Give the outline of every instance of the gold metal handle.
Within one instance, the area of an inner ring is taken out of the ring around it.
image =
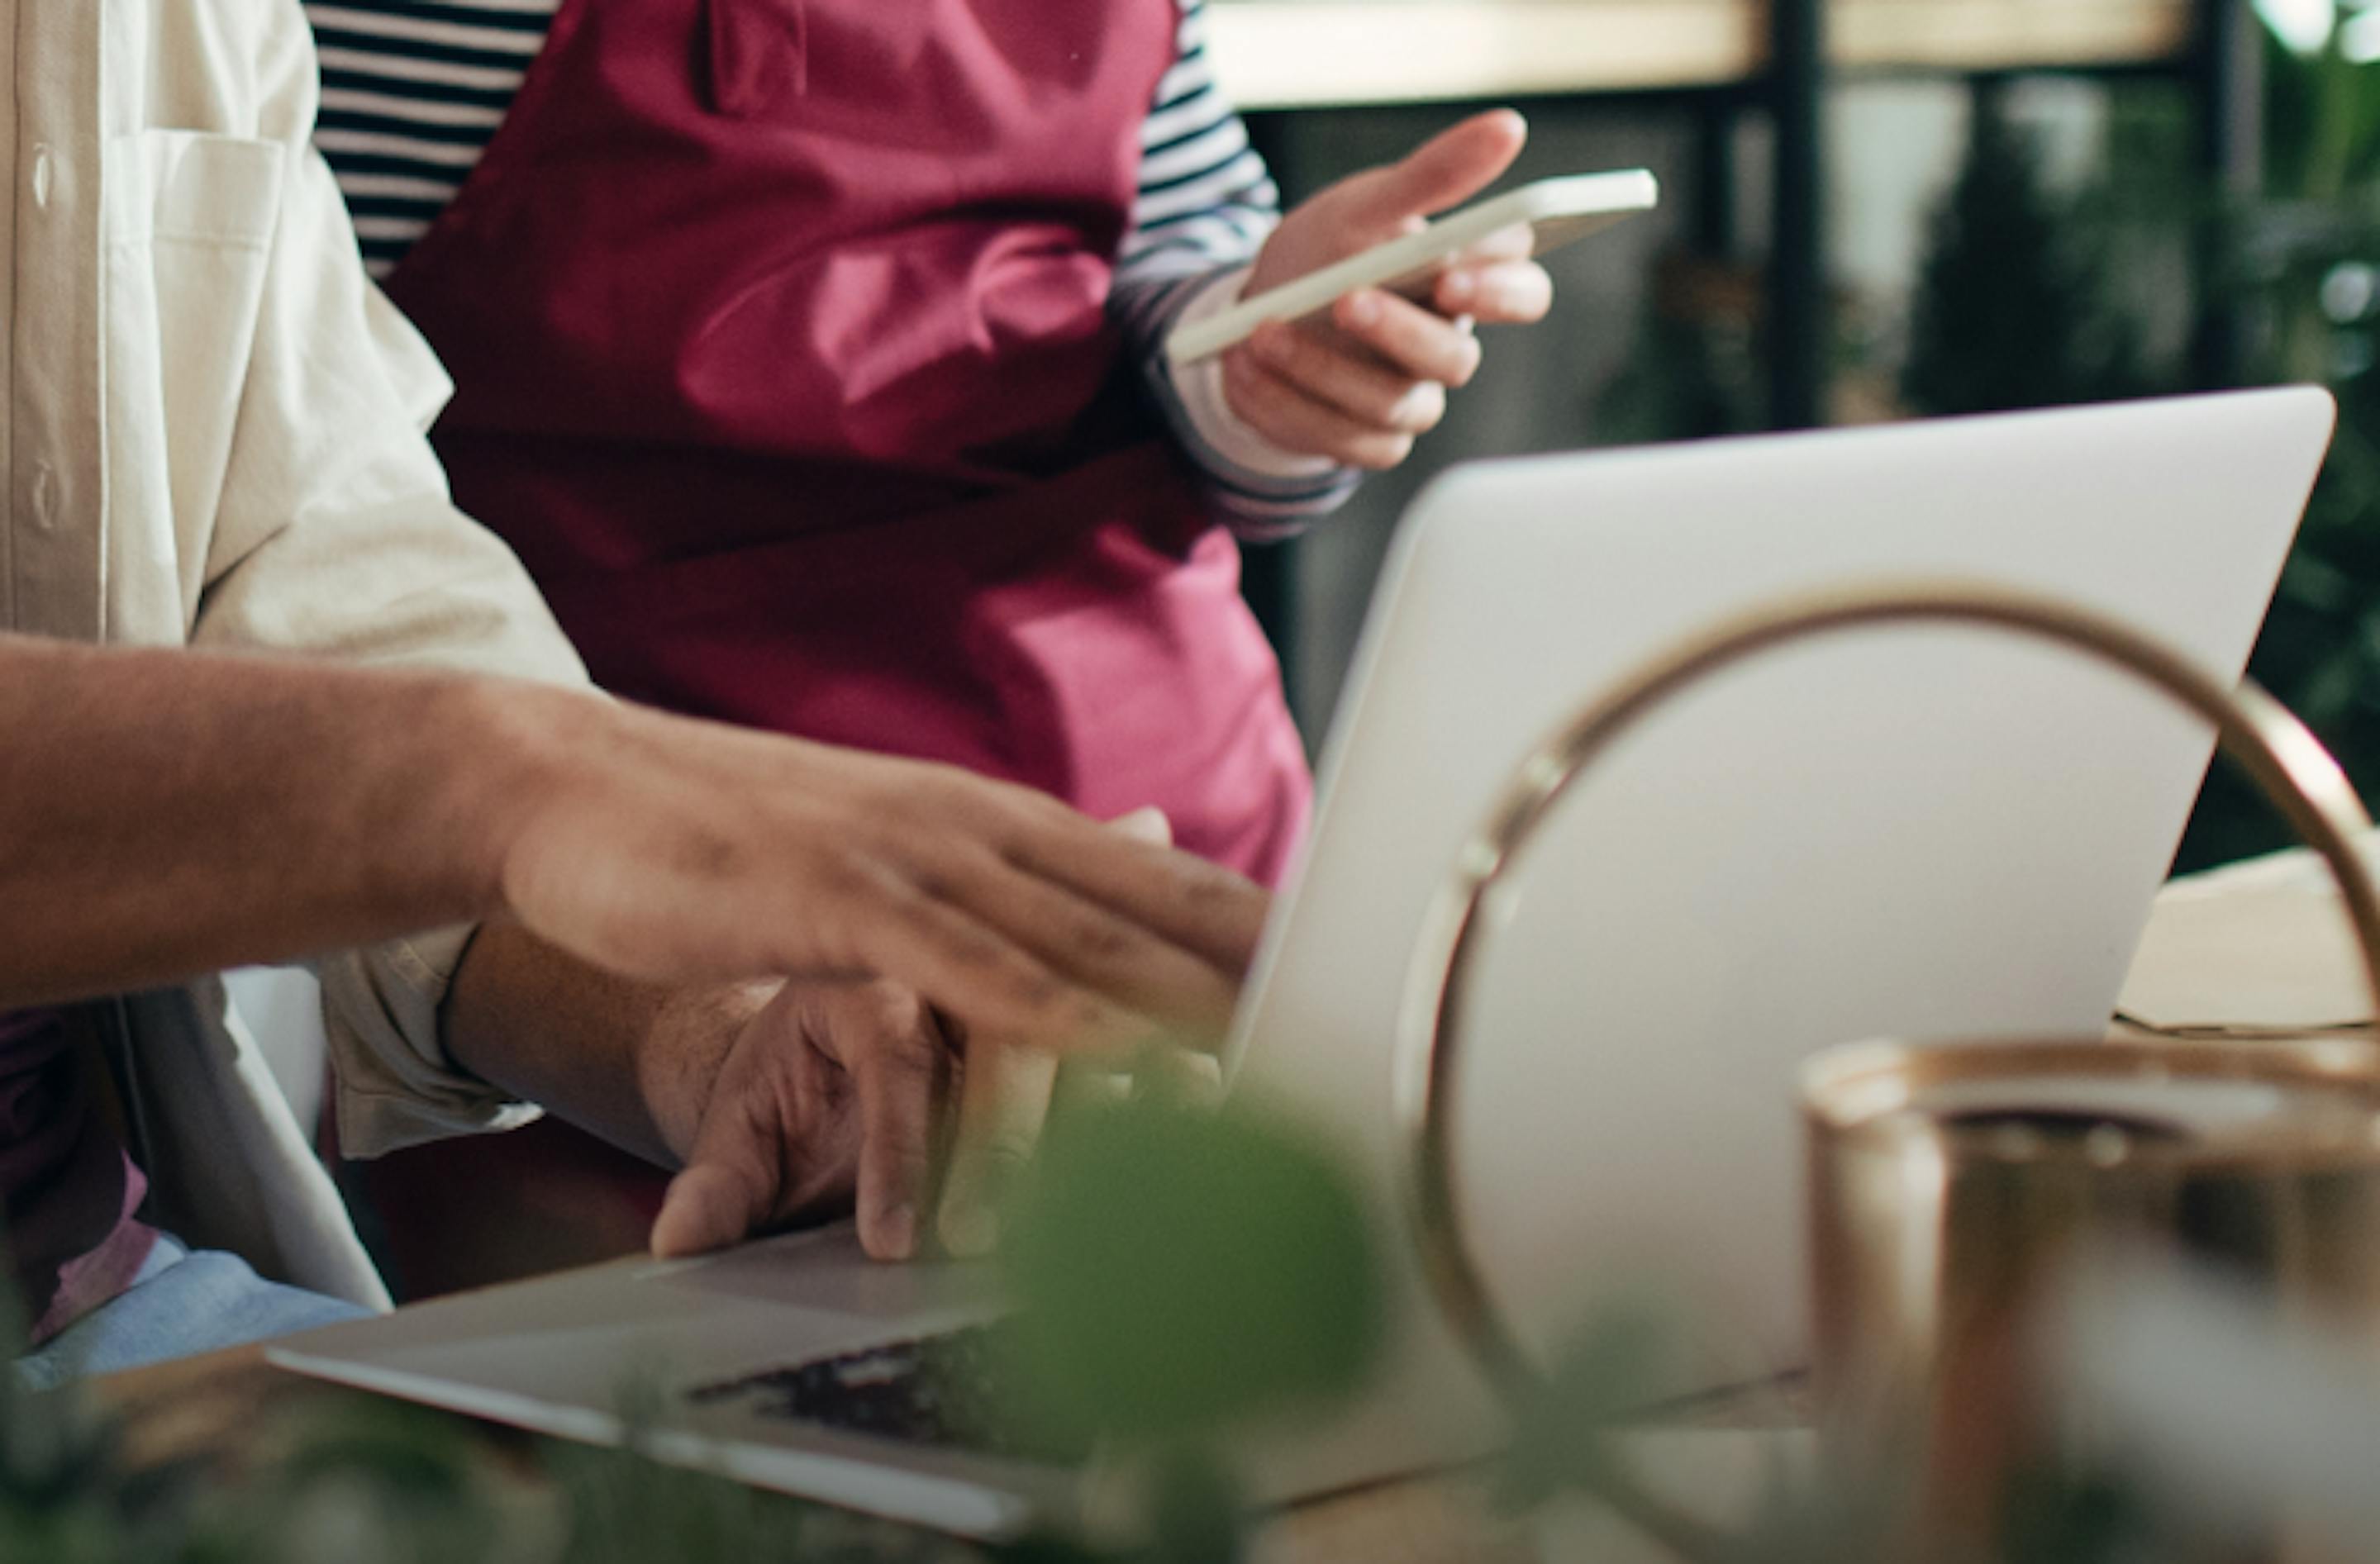
[[[1587,706],[1523,763],[1464,849],[1432,905],[1410,965],[1399,1027],[1395,1108],[1404,1158],[1404,1215],[1439,1307],[1496,1388],[1517,1406],[1541,1386],[1541,1376],[1493,1298],[1463,1229],[1452,1143],[1463,1042],[1462,1017],[1488,903],[1581,773],[1656,708],[1710,674],[1789,643],[1861,627],[1941,621],[2009,630],[2095,657],[2164,692],[2216,726],[2222,749],[2243,767],[2303,839],[2323,855],[2338,883],[2380,1006],[2380,897],[2352,840],[2372,822],[2339,765],[2298,718],[2251,682],[2231,691],[2168,648],[2109,618],[2012,589],[1958,583],[1916,582],[1818,594],[1756,610],[1668,653]]]

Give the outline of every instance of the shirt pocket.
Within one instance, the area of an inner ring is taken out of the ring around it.
[[[107,186],[111,240],[119,243],[161,242],[263,252],[269,247],[279,209],[285,151],[279,142],[201,131],[150,129],[121,137],[111,145]]]
[[[150,129],[111,140],[103,172],[107,248],[107,350],[112,551],[118,556],[117,593],[140,590],[140,582],[176,583],[179,601],[114,602],[111,624],[161,633],[188,626],[195,609],[255,340],[282,206],[287,152],[279,142],[189,130]]]

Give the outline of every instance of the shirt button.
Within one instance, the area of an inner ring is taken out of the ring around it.
[[[30,176],[30,187],[35,207],[46,212],[50,204],[55,180],[55,161],[51,148],[46,144],[38,144],[33,148]]]
[[[54,468],[46,463],[36,463],[31,477],[31,508],[33,520],[38,527],[45,532],[55,529],[58,506],[58,485]]]

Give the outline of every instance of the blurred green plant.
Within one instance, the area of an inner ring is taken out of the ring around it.
[[[2004,86],[1976,89],[1968,151],[1956,180],[1931,220],[1929,242],[1912,307],[1909,352],[1901,378],[1902,394],[1912,412],[1943,416],[2113,400],[2147,394],[2160,387],[2147,361],[2144,325],[2118,292],[2117,241],[2093,190],[2067,197],[2052,189],[2035,138],[2010,116]]]
[[[1020,1303],[1019,1370],[1030,1376],[1033,1413],[1094,1431],[1146,1475],[1143,1544],[1101,1554],[1068,1538],[1041,1538],[999,1553],[1014,1564],[1229,1564],[1246,1556],[1247,1512],[1234,1463],[1252,1432],[1330,1414],[1366,1383],[1389,1325],[1383,1234],[1336,1146],[1261,1106],[1205,1109],[1161,1092],[1057,1118],[1041,1161],[1007,1221],[1004,1265]],[[989,1557],[975,1546],[767,1495],[647,1458],[666,1406],[651,1394],[626,1399],[627,1448],[608,1450],[515,1440],[500,1446],[454,1418],[393,1403],[338,1399],[294,1412],[261,1433],[237,1470],[212,1460],[156,1471],[128,1461],[118,1429],[71,1391],[31,1393],[0,1373],[0,1561],[57,1564],[940,1564]],[[1916,1558],[1904,1544],[1906,1472],[1773,1468],[1752,1514],[1731,1531],[1697,1518],[1641,1483],[1624,1441],[1694,1350],[1691,1314],[1642,1293],[1597,1308],[1516,1420],[1509,1453],[1489,1472],[1506,1506],[1524,1519],[1582,1497],[1685,1564],[2115,1564],[2202,1557],[2123,1481],[2102,1471],[2032,1473],[2007,1496],[2010,1549],[1998,1558]]]
[[[2146,81],[2110,85],[2106,165],[2086,189],[2061,198],[2044,178],[2039,150],[2009,120],[2000,90],[1981,91],[1967,162],[1936,217],[1913,314],[1903,390],[1912,410],[1932,415],[1987,411],[2208,389],[2192,346],[2224,337],[2238,345],[2237,384],[2325,383],[2340,400],[2340,429],[2251,665],[2250,673],[2315,727],[2368,796],[2380,789],[2380,387],[2372,371],[2380,356],[2380,67],[2360,42],[2380,37],[2380,10],[2354,6],[2366,24],[2317,30],[2289,43],[2266,31],[2263,192],[2251,201],[2229,199],[2193,172],[2190,112],[2173,87]],[[2288,844],[2289,835],[2243,781],[2221,768],[2212,775],[2176,865],[2188,870]]]
[[[1588,421],[1600,443],[1626,444],[1747,433],[1763,427],[1766,398],[1760,373],[1761,280],[1748,270],[1680,252],[1664,256],[1658,264],[1651,305],[1627,358],[1611,382],[1597,395]]]
[[[392,1401],[334,1400],[278,1416],[233,1471],[209,1458],[158,1468],[128,1460],[118,1423],[98,1413],[76,1388],[30,1392],[0,1372],[0,1559],[12,1564],[764,1564],[980,1557],[900,1528],[853,1520],[647,1459],[640,1451],[545,1447],[534,1461],[504,1455],[458,1420]]]
[[[1060,1118],[1002,1249],[1022,1307],[1016,1381],[1032,1398],[1017,1415],[1098,1435],[1145,1462],[1149,1500],[1147,1564],[1221,1564],[1238,1555],[1245,1506],[1224,1449],[1267,1421],[1325,1411],[1354,1392],[1370,1368],[1386,1325],[1374,1225],[1334,1154],[1297,1127],[1252,1108],[1208,1112],[1160,1090]],[[160,1469],[128,1461],[122,1428],[73,1388],[36,1393],[0,1371],[0,1564],[770,1564],[981,1558],[981,1549],[780,1497],[647,1458],[667,1408],[650,1392],[623,1398],[631,1434],[623,1450],[523,1443],[507,1458],[455,1419],[394,1402],[335,1399],[260,1429],[238,1471],[204,1460]],[[1041,1539],[1009,1552],[1019,1564],[1062,1564],[1093,1557],[1065,1540]]]
[[[1224,1437],[1251,1421],[1331,1404],[1354,1392],[1371,1365],[1384,1328],[1379,1261],[1367,1216],[1332,1154],[1288,1122],[1245,1105],[1211,1112],[1146,1097],[1057,1122],[1042,1153],[1034,1188],[1001,1250],[1016,1303],[1021,1375],[1041,1404],[1034,1410],[1071,1426],[1137,1443]]]
[[[1379,1252],[1364,1202],[1331,1149],[1292,1121],[1242,1103],[1212,1111],[1161,1090],[1061,1119],[1050,1127],[1026,1200],[1003,1229],[1002,1261],[1017,1307],[1014,1381],[1032,1401],[1018,1411],[1075,1440],[1097,1435],[1119,1459],[1144,1462],[1151,1489],[1148,1524],[1156,1558],[1219,1564],[1238,1555],[1243,1481],[1222,1454],[1240,1437],[1264,1425],[1325,1411],[1355,1394],[1372,1366],[1387,1325]]]
[[[2119,78],[2106,84],[2107,134],[2103,166],[2079,188],[2058,188],[2004,82],[1978,83],[1969,151],[1932,219],[1896,381],[1903,410],[1930,416],[1995,411],[2258,384],[2324,383],[2340,401],[2340,429],[2251,665],[2251,673],[2313,725],[2368,798],[2380,794],[2380,5],[2277,0],[2257,9],[2284,29],[2265,30],[2264,177],[2256,198],[2239,200],[2212,185],[2199,164],[2191,95],[2172,80]],[[1687,439],[1760,428],[1757,274],[1680,259],[1667,262],[1653,310],[1628,366],[1598,402],[1597,424],[1607,441]],[[2243,782],[2217,768],[2184,839],[2177,868],[2192,869],[2289,844],[2288,832]],[[1860,418],[1890,416],[1874,370],[1893,358],[1888,330],[1838,345]],[[1838,308],[1838,325],[1849,332],[1859,311]]]
[[[2264,198],[2228,212],[2210,295],[2249,313],[2254,380],[2328,384],[2340,402],[2339,429],[2250,671],[2328,742],[2367,798],[2380,789],[2380,389],[2373,371],[2380,354],[2380,66],[2350,55],[2353,31],[2335,26],[2316,47],[2301,52],[2273,33],[2266,43],[2266,152]],[[2285,831],[2253,802],[2245,783],[2218,772],[2185,846],[2185,867],[2285,844]]]

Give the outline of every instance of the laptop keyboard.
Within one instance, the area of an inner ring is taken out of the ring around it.
[[[1088,1459],[1090,1446],[1021,1428],[1003,1382],[1009,1378],[1008,1326],[993,1323],[857,1351],[704,1386],[688,1393],[698,1406],[749,1400],[759,1415],[911,1444],[1054,1465],[1076,1465]]]

